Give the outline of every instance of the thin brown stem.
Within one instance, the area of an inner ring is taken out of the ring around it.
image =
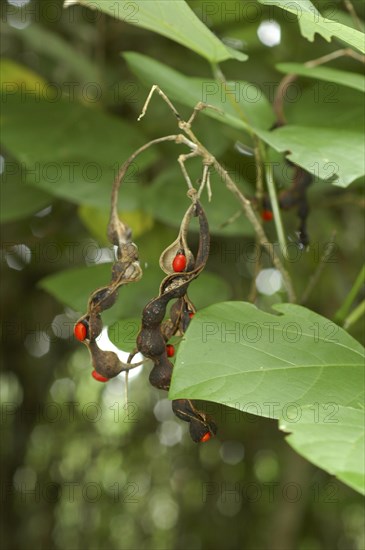
[[[350,48],[346,48],[337,50],[319,58],[306,62],[304,66],[311,68],[316,67],[329,62],[340,57],[351,57],[365,64],[365,56],[360,54],[356,52]]]
[[[289,74],[284,77],[280,82],[274,98],[273,107],[276,117],[277,126],[284,126],[287,122],[284,111],[284,99],[286,95],[287,91],[289,87],[297,78],[297,74]]]
[[[364,30],[363,29],[362,23],[359,17],[356,12],[351,0],[344,0],[344,2],[345,6],[352,18],[353,22],[355,26],[360,31]]]
[[[222,229],[231,224],[235,222],[242,214],[242,210],[241,209],[239,210],[219,226],[220,229]]]
[[[330,241],[326,247],[324,253],[320,259],[319,264],[314,272],[310,278],[306,288],[303,293],[301,300],[302,305],[306,303],[311,293],[315,287],[319,279],[326,264],[332,253],[335,243],[336,231],[333,231]]]
[[[253,304],[256,300],[257,296],[257,292],[256,279],[261,269],[262,264],[261,263],[260,255],[257,254],[255,258],[254,268],[254,272],[252,280],[251,286],[247,300]],[[259,247],[260,245],[259,241],[256,239],[255,243],[255,247]]]

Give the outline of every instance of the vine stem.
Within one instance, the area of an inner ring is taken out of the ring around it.
[[[364,300],[348,315],[343,324],[344,329],[349,330],[350,326],[357,322],[365,313],[365,300]]]
[[[266,163],[266,176],[267,186],[270,198],[271,205],[273,212],[275,225],[279,243],[280,247],[283,257],[287,259],[287,255],[286,240],[282,221],[275,185],[273,175],[273,168],[270,163]]]
[[[354,283],[343,304],[340,308],[335,315],[335,321],[340,324],[342,324],[348,315],[351,306],[361,288],[365,281],[365,264],[360,271]]]
[[[329,245],[325,250],[321,258],[318,266],[315,271],[310,278],[306,288],[303,293],[301,301],[300,302],[303,306],[307,301],[310,295],[318,281],[323,270],[326,264],[332,253],[335,243],[336,231],[333,231]]]
[[[363,30],[362,24],[360,19],[356,12],[351,0],[344,0],[344,5],[345,3],[346,8],[351,16],[355,25],[359,31]]]
[[[356,52],[350,48],[343,48],[326,55],[307,62],[305,64],[306,67],[312,68],[329,62],[340,57],[351,57],[365,64],[365,56]]]
[[[111,201],[111,221],[119,222],[118,213],[118,196],[119,190],[121,183],[133,161],[143,152],[153,145],[164,142],[169,141],[175,141],[177,137],[175,134],[155,139],[145,144],[135,151],[123,164],[120,168],[114,180],[112,188]]]

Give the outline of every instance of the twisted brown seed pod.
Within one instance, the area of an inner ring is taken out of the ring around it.
[[[145,307],[142,314],[142,327],[137,338],[137,349],[145,356],[151,359],[154,365],[149,378],[151,384],[159,389],[168,390],[170,386],[173,366],[167,356],[166,345],[167,340],[174,334],[183,335],[190,321],[189,313],[195,310],[186,294],[189,284],[196,279],[204,268],[209,255],[209,246],[210,242],[208,222],[204,210],[198,200],[191,205],[183,219],[178,239],[161,254],[160,264],[166,273],[171,273],[161,282],[159,296],[150,301]],[[205,414],[196,410],[192,401],[188,400],[175,400],[173,404],[173,411],[179,418],[190,423],[190,433],[193,440],[197,442],[208,438],[216,433],[216,426]],[[189,221],[193,216],[197,216],[199,220],[200,232],[199,246],[195,262],[191,252],[188,248],[186,237]],[[185,273],[172,273],[171,250],[177,251],[181,249],[176,247],[177,243],[182,246],[188,261]],[[171,308],[171,319],[163,322],[168,302],[174,298],[178,299]]]
[[[137,281],[142,277],[142,271],[138,259],[138,251],[136,246],[131,240],[131,232],[130,228],[119,220],[116,226],[115,218],[112,218],[108,230],[108,235],[112,243],[117,245],[117,261],[113,264],[111,282],[106,286],[95,290],[91,295],[88,301],[87,313],[76,322],[75,328],[81,323],[86,329],[86,336],[82,341],[88,348],[91,357],[91,361],[95,371],[100,375],[108,379],[115,377],[121,372],[130,368],[130,365],[122,362],[114,352],[101,350],[96,343],[96,339],[100,334],[102,330],[102,323],[100,314],[114,305],[118,296],[119,288],[123,285]]]

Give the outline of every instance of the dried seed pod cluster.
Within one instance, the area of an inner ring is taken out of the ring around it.
[[[209,228],[205,213],[199,201],[195,201],[186,212],[182,222],[178,238],[162,254],[160,258],[160,266],[168,276],[161,282],[159,295],[148,303],[143,310],[142,319],[142,327],[137,339],[138,350],[153,361],[154,365],[149,378],[150,382],[154,387],[165,390],[169,390],[173,367],[169,358],[173,355],[170,344],[166,344],[172,336],[183,336],[195,312],[195,308],[187,296],[188,285],[196,279],[204,268],[209,255]],[[175,414],[184,421],[190,422],[190,435],[195,442],[206,441],[217,432],[216,425],[206,414],[196,409],[193,401],[180,399],[172,402],[172,407]],[[199,248],[195,259],[187,244],[187,235],[189,223],[193,216],[198,216],[200,229]],[[177,299],[170,309],[170,319],[164,320],[168,304],[172,299]],[[177,266],[175,261],[179,256],[186,259],[183,269],[180,261]]]
[[[157,138],[143,145],[132,154],[121,167],[114,181],[111,197],[111,214],[108,230],[108,237],[111,243],[117,247],[117,260],[113,266],[111,284],[94,291],[89,300],[87,313],[75,324],[75,337],[89,347],[94,370],[92,375],[96,380],[106,381],[123,371],[127,374],[129,370],[143,363],[130,363],[138,350],[154,364],[149,378],[152,385],[160,389],[169,390],[173,366],[170,360],[175,354],[175,347],[169,340],[173,337],[183,337],[195,313],[195,308],[187,295],[188,286],[203,270],[208,259],[210,242],[208,221],[199,199],[203,190],[207,189],[209,201],[212,195],[210,183],[210,171],[212,167],[225,183],[228,189],[238,197],[241,206],[257,233],[261,246],[267,248],[267,238],[251,204],[237,187],[226,171],[196,137],[190,128],[198,113],[207,108],[218,110],[213,106],[199,102],[188,120],[184,121],[169,99],[158,86],[153,85],[138,120],[144,116],[154,92],[158,93],[175,115],[180,133]],[[177,159],[188,187],[187,195],[193,202],[184,215],[177,239],[160,256],[160,265],[166,276],[161,283],[158,296],[150,301],[145,307],[142,314],[142,326],[137,338],[137,348],[130,354],[127,363],[122,363],[115,353],[101,350],[97,345],[96,340],[102,329],[101,313],[115,303],[120,286],[140,279],[142,274],[138,259],[137,246],[131,241],[131,231],[118,217],[117,203],[120,185],[128,170],[137,157],[148,148],[163,142],[171,142],[188,147],[189,153],[180,155]],[[204,412],[197,410],[193,401],[185,399],[177,399],[172,402],[173,411],[181,419],[189,423],[191,438],[197,442],[204,442],[216,434],[217,426]],[[194,188],[184,163],[192,157],[200,157],[202,161],[202,176],[198,191]],[[194,216],[198,218],[200,231],[199,247],[195,258],[189,247],[187,236],[190,222]],[[275,263],[279,267],[288,286],[290,294],[295,295],[279,257],[274,253]],[[170,309],[170,319],[165,319],[167,307],[171,300],[175,300]]]
[[[137,247],[132,241],[131,229],[118,218],[117,201],[120,184],[129,167],[136,157],[149,146],[162,140],[181,142],[181,136],[168,136],[153,141],[137,150],[122,166],[114,182],[112,193],[112,204],[110,221],[108,227],[108,239],[117,249],[117,259],[112,268],[112,276],[109,285],[95,290],[91,295],[88,302],[87,313],[78,320],[74,328],[75,337],[86,345],[90,353],[93,368],[92,375],[95,380],[104,382],[142,363],[130,363],[138,350],[153,361],[154,365],[149,378],[152,385],[160,389],[169,390],[173,365],[169,360],[175,353],[174,345],[167,343],[172,336],[183,336],[195,312],[195,308],[187,296],[187,290],[190,283],[198,276],[205,266],[209,253],[209,229],[206,217],[195,190],[190,187],[188,195],[194,202],[188,209],[182,221],[178,237],[160,256],[160,266],[167,275],[161,284],[158,297],[150,301],[143,310],[142,319],[142,327],[137,339],[137,348],[129,357],[127,363],[123,363],[114,352],[100,350],[96,340],[102,330],[101,313],[115,304],[120,286],[139,280],[142,276]],[[190,433],[194,441],[206,441],[216,433],[216,425],[202,412],[198,411],[191,400],[177,400],[172,403],[174,413],[180,418],[190,423]],[[199,248],[195,259],[189,247],[187,239],[190,220],[198,216],[200,228]],[[171,299],[177,299],[170,310],[170,319],[164,320],[167,306]]]

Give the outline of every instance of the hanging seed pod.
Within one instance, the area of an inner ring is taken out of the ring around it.
[[[159,295],[148,303],[145,307],[142,314],[142,327],[137,338],[137,349],[145,356],[151,359],[154,365],[149,378],[151,384],[160,389],[169,390],[173,367],[169,359],[172,355],[171,345],[165,345],[172,335],[183,335],[190,322],[190,314],[195,312],[195,308],[187,296],[187,290],[190,283],[197,278],[205,266],[209,255],[209,227],[205,213],[200,203],[196,201],[188,210],[182,222],[178,239],[164,251],[160,259],[160,266],[169,275],[161,282]],[[190,423],[190,435],[195,442],[205,441],[216,433],[216,426],[206,415],[195,408],[193,402],[189,400],[175,400],[173,404],[173,411],[179,418]],[[171,267],[171,258],[176,257],[176,251],[186,250],[188,225],[192,216],[198,216],[200,229],[199,247],[195,261],[193,261],[193,254],[189,255],[189,262],[184,273],[175,272]],[[168,302],[173,299],[177,299],[170,309],[170,320],[164,321]]]
[[[109,379],[114,377],[124,370],[125,365],[114,352],[101,350],[98,346],[96,342],[90,342],[89,347],[92,363],[94,370],[100,375],[105,377]]]
[[[74,330],[75,337],[86,345],[89,350],[93,367],[93,377],[100,381],[105,381],[116,376],[121,372],[130,369],[130,364],[121,362],[114,352],[101,350],[95,341],[102,331],[102,323],[100,314],[114,305],[117,299],[119,288],[123,285],[137,281],[142,277],[142,271],[138,259],[138,248],[131,240],[131,229],[117,218],[116,207],[114,203],[108,229],[108,236],[111,243],[117,246],[117,259],[112,268],[111,281],[109,285],[99,288],[92,293],[88,301],[87,312],[76,324]],[[113,194],[115,189],[114,185]]]
[[[187,239],[188,230],[190,221],[195,214],[195,206],[193,203],[186,212],[182,221],[177,239],[163,251],[160,257],[159,263],[162,270],[168,275],[178,271],[174,269],[173,264],[178,255],[183,255],[186,259],[186,263],[183,269],[191,270],[194,264],[194,257],[188,246]]]
[[[186,400],[181,399],[177,400],[173,400],[172,403],[173,412],[181,419],[190,423],[190,435],[194,442],[202,442],[206,441],[216,434],[217,430],[216,425],[209,416],[202,412],[197,410],[191,400]]]

